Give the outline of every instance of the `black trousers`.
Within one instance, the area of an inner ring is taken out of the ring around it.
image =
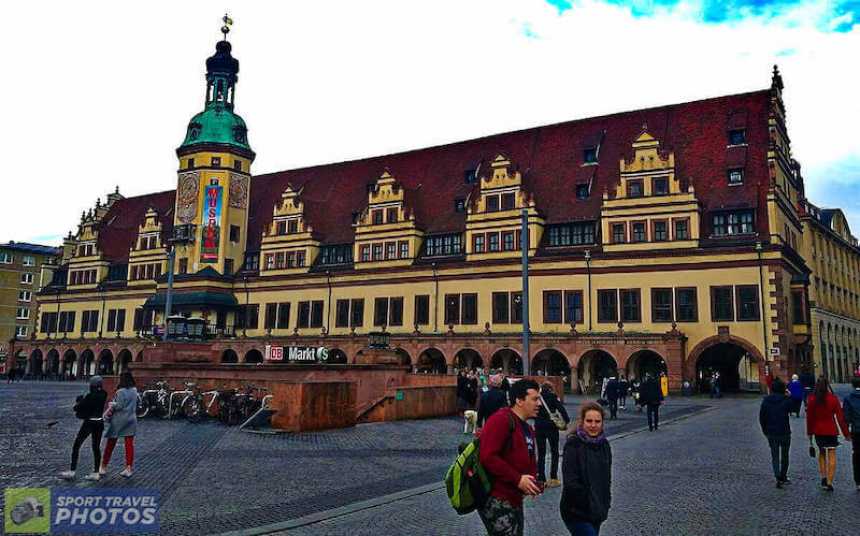
[[[618,399],[616,398],[614,399],[608,399],[608,405],[610,412],[610,419],[617,419],[618,403]]]
[[[555,428],[538,427],[536,430],[536,438],[538,451],[537,468],[537,479],[540,481],[546,481],[545,459],[546,457],[546,442],[549,441],[551,455],[550,466],[551,464],[550,475],[550,479],[558,479],[559,445],[559,431]]]
[[[104,428],[103,421],[84,420],[80,428],[73,445],[71,461],[71,470],[75,471],[77,467],[80,449],[83,443],[88,436],[92,435],[92,450],[94,458],[94,472],[99,471],[101,454],[100,444]]]
[[[852,455],[853,473],[854,481],[857,486],[860,486],[860,430],[854,430],[852,434],[852,438],[853,450]]]
[[[653,404],[649,403],[647,406],[647,417],[648,421],[649,429],[657,429],[659,424],[659,404]]]

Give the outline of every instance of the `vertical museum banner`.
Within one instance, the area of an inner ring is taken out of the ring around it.
[[[201,256],[201,262],[208,263],[217,263],[219,255],[220,220],[222,204],[222,186],[215,184],[210,184],[205,188],[204,205],[204,211]]]

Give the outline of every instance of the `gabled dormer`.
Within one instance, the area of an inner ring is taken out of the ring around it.
[[[308,206],[301,199],[302,189],[297,189],[289,183],[274,208],[272,222],[264,229],[261,245],[261,275],[268,275],[306,272],[315,261],[319,250],[319,241],[314,238],[312,226],[306,221],[305,214]]]
[[[100,203],[97,203],[96,211],[90,210],[82,213],[77,235],[74,240],[75,246],[74,254],[69,262],[68,283],[69,287],[90,288],[95,288],[96,284],[104,278],[107,273],[108,262],[104,261],[98,247],[99,229],[99,213]]]
[[[144,220],[138,227],[138,233],[134,244],[129,252],[128,275],[129,284],[133,286],[139,285],[150,284],[162,274],[167,269],[167,246],[162,237],[162,224],[158,212],[150,206],[144,216]],[[180,260],[183,264],[188,261]]]
[[[409,205],[407,193],[399,181],[386,169],[376,181],[368,185],[367,205],[363,211],[359,213],[353,226],[355,231],[354,262],[357,269],[385,266],[409,266],[417,256],[420,250],[424,234],[417,226],[414,213]]]
[[[605,251],[641,249],[697,247],[700,225],[700,208],[692,184],[685,189],[676,174],[674,152],[661,150],[660,142],[648,130],[646,125],[631,145],[630,158],[622,158],[619,162],[619,180],[617,185],[604,193],[601,211],[602,240]]]
[[[522,210],[526,208],[528,215],[529,241],[529,255],[534,254],[543,232],[544,219],[538,212],[532,195],[523,188],[522,175],[505,155],[499,154],[492,161],[489,173],[479,179],[479,190],[467,208],[466,239],[467,260],[490,258],[516,257],[520,255]]]

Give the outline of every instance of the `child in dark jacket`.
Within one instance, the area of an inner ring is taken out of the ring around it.
[[[771,394],[762,400],[759,417],[762,432],[766,437],[770,446],[773,470],[776,481],[776,487],[781,488],[789,481],[787,474],[789,463],[789,455],[791,440],[791,432],[789,420],[789,414],[794,410],[794,403],[791,398],[786,396],[786,387],[781,379],[775,378],[771,386]]]
[[[83,420],[73,445],[70,470],[62,472],[59,476],[68,480],[75,478],[80,448],[88,436],[92,435],[92,450],[94,458],[94,471],[85,478],[89,480],[100,480],[99,468],[101,455],[100,444],[104,428],[103,416],[107,395],[102,386],[102,378],[98,376],[92,376],[89,382],[89,393],[79,398],[75,405],[75,413],[78,418]]]

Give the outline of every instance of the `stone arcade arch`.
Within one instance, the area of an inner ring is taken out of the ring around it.
[[[328,351],[328,358],[326,362],[328,364],[348,364],[348,358],[346,353],[342,350],[338,348],[333,348]]]
[[[631,380],[637,379],[641,380],[648,374],[656,376],[662,373],[668,374],[668,369],[665,360],[661,355],[654,351],[649,349],[643,349],[634,353],[628,358],[626,366],[626,375]]]
[[[404,349],[399,347],[394,350],[397,355],[399,359],[399,364],[404,365],[411,366],[412,362],[411,355]]]
[[[226,349],[222,354],[220,362],[223,364],[235,364],[239,362],[239,359],[237,354],[234,350],[230,349]]]
[[[733,336],[727,339],[722,339],[714,337],[707,339],[698,344],[690,354],[688,362],[694,369],[694,383],[700,392],[706,392],[710,390],[713,373],[719,371],[721,379],[721,388],[723,392],[753,391],[762,391],[761,383],[764,378],[764,361],[759,351],[750,343],[738,337]]]
[[[617,376],[618,372],[618,365],[616,359],[610,354],[604,350],[598,349],[593,349],[584,353],[580,358],[578,362],[577,370],[579,382],[579,388],[586,394],[599,394],[602,387],[603,379],[613,376]]]
[[[563,353],[556,349],[552,348],[546,348],[536,353],[532,359],[531,364],[532,374],[550,376],[563,376],[570,377],[571,368],[568,359]]]
[[[63,355],[62,363],[60,372],[65,378],[76,373],[78,357],[73,349],[69,348]],[[80,359],[84,359],[84,354],[88,353],[87,357],[91,360],[93,357],[92,351],[88,349],[83,352]]]
[[[103,349],[99,354],[97,365],[95,369],[95,373],[104,376],[114,374],[114,360],[112,352],[108,349]],[[83,374],[88,376],[92,369],[90,365],[86,364]],[[79,371],[79,377],[81,374]]]
[[[127,349],[122,349],[117,356],[117,374],[128,371],[133,359],[131,351]]]
[[[244,363],[263,363],[264,360],[263,355],[259,350],[251,348],[245,355]]]
[[[426,349],[420,353],[417,362],[417,372],[422,373],[443,374],[447,374],[447,365],[444,354],[438,349],[432,347]]]
[[[456,353],[454,359],[454,366],[459,369],[465,369],[469,370],[483,367],[483,360],[479,352],[471,348],[463,348]]]
[[[50,349],[47,355],[47,365],[46,373],[52,375],[58,375],[60,371],[60,364],[61,360],[59,352],[57,349]]]
[[[42,352],[39,348],[32,350],[29,360],[29,374],[36,376],[41,375],[43,372],[44,361]]]
[[[511,348],[502,348],[493,353],[490,363],[490,367],[493,369],[501,369],[505,374],[522,375],[523,373],[523,363],[520,354]]]

